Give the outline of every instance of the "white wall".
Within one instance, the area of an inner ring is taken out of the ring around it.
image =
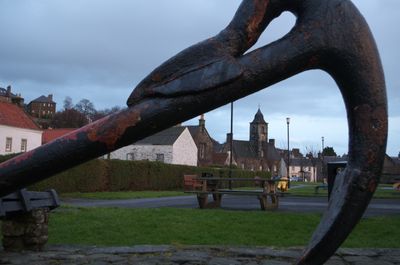
[[[173,145],[130,145],[119,149],[110,153],[110,159],[130,160],[140,160],[157,161],[157,154],[164,154],[164,163],[197,166],[197,148],[195,143],[188,129],[186,128]],[[105,155],[102,158],[106,159],[109,156]],[[130,154],[133,154],[133,158]]]
[[[0,125],[0,153],[1,155],[21,152],[21,139],[27,139],[27,152],[37,147],[41,146],[42,138],[42,131],[38,130],[34,130],[21,128],[12,127],[3,125]],[[5,152],[6,144],[6,138],[8,137],[12,138],[12,148],[11,152]]]
[[[174,144],[173,147],[173,164],[175,164],[197,166],[198,158],[198,150],[196,145],[188,129],[186,128],[178,138]]]
[[[157,157],[157,154],[164,154],[164,162],[171,164],[173,159],[172,158],[172,146],[156,145],[131,145],[121,148],[110,153],[110,159],[130,160],[141,160],[156,161]],[[107,155],[104,155],[103,158],[107,158]],[[131,155],[129,154],[133,154],[133,159]]]
[[[316,176],[314,174],[314,167],[312,166],[310,166],[310,171],[308,170],[308,166],[303,166],[303,170],[305,173],[306,171],[308,175],[309,174],[311,183],[316,181]],[[301,177],[301,170],[302,168],[300,166],[290,166],[290,176],[296,175],[297,177]],[[315,172],[316,174],[316,169]],[[292,168],[294,167],[294,169]]]

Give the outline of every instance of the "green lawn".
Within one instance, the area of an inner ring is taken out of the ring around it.
[[[127,199],[150,198],[164,197],[175,196],[183,196],[188,195],[180,191],[121,191],[119,192],[100,192],[82,193],[78,192],[70,193],[64,193],[59,195],[63,198],[74,198],[97,199]],[[315,193],[315,187],[322,184],[320,183],[292,182],[291,182],[291,189],[287,192],[291,195],[296,196],[324,196],[326,197],[328,193],[326,189],[319,189],[318,193]],[[380,184],[377,190],[374,195],[374,198],[389,198],[400,199],[400,191],[392,190],[392,185]],[[255,187],[241,187],[240,189],[259,189],[261,188]]]
[[[327,196],[328,192],[327,189],[325,189],[319,188],[318,193],[315,193],[315,187],[319,185],[322,185],[322,183],[317,183],[295,182],[291,182],[291,188],[288,192],[292,195],[297,196]],[[385,198],[400,199],[400,191],[397,191],[392,188],[392,185],[384,184],[380,184],[374,194],[374,198]]]
[[[156,209],[85,208],[62,207],[50,215],[49,238],[49,243],[56,244],[69,244],[115,246],[142,244],[172,244],[195,245],[236,245],[285,247],[294,246],[302,246],[307,243],[320,218],[319,214],[296,214],[255,211],[242,211],[183,209],[166,208]],[[376,217],[362,220],[343,247],[400,247],[400,217]]]
[[[180,196],[187,195],[180,191],[122,191],[120,192],[100,192],[82,193],[78,192],[70,193],[64,193],[59,195],[63,198],[75,198],[96,199],[128,199],[151,198],[165,197],[176,196]]]

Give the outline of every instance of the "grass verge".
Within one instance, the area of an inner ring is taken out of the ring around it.
[[[50,218],[49,235],[49,243],[112,246],[117,246],[141,244],[223,245],[272,246],[281,247],[302,246],[307,243],[320,218],[319,214],[297,214],[255,211],[237,211],[164,208],[158,209],[130,209],[108,208],[85,208],[63,207],[61,209],[52,213]],[[389,247],[400,248],[400,232],[398,228],[400,224],[400,217],[379,217],[363,219],[345,243],[343,247],[377,247],[382,248]]]
[[[315,192],[315,187],[316,187],[323,184],[321,183],[315,183],[295,182],[291,182],[291,188],[288,192],[292,195],[297,196],[324,196],[326,197],[328,193],[327,189],[325,189],[319,188],[318,193]],[[374,194],[374,198],[389,199],[400,199],[400,191],[397,191],[392,188],[392,185],[384,184],[380,184]]]
[[[98,192],[82,193],[78,192],[70,193],[64,193],[60,194],[61,198],[74,198],[95,199],[128,199],[151,198],[167,197],[176,196],[182,196],[187,195],[180,191],[122,191],[120,192]]]
[[[82,192],[65,193],[59,194],[63,198],[73,198],[96,199],[128,199],[151,198],[165,197],[176,196],[183,196],[188,195],[180,191],[121,191],[117,192],[96,192],[80,193]],[[319,196],[326,197],[328,193],[326,189],[319,188],[318,193],[315,192],[315,187],[322,184],[320,183],[291,182],[291,189],[287,192],[291,195],[296,196],[305,196],[312,197]],[[393,190],[391,185],[380,184],[374,195],[374,198],[400,199],[400,191]],[[240,189],[255,189],[255,187],[241,187]]]

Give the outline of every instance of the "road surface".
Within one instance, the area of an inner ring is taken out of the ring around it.
[[[116,200],[104,200],[82,199],[66,199],[62,201],[63,204],[87,207],[110,207],[133,208],[158,208],[163,207],[186,208],[198,208],[197,198],[194,194],[189,196],[166,197],[160,198],[132,199]],[[322,213],[327,207],[327,197],[303,197],[287,196],[285,197],[280,197],[279,208],[275,211],[282,212],[311,213]],[[260,210],[258,199],[254,196],[246,196],[224,195],[222,201],[221,209],[236,210]],[[374,199],[368,207],[365,216],[390,215],[400,215],[400,200],[392,199]],[[212,201],[211,197],[208,201]]]

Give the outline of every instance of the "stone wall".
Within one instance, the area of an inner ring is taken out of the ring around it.
[[[43,249],[48,240],[48,231],[49,209],[45,208],[38,209],[35,209],[27,213],[19,213],[13,216],[8,217],[2,221],[2,231],[3,237],[2,242],[4,250],[9,251],[13,251],[30,250],[39,251]]]

